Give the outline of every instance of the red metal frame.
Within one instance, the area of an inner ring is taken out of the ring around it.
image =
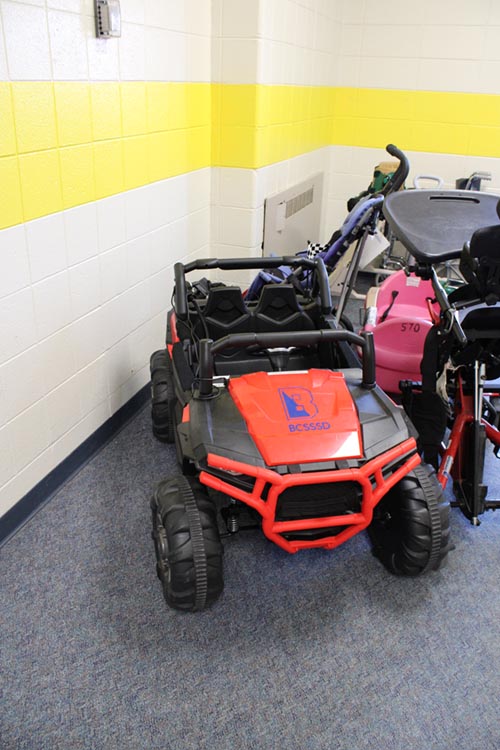
[[[416,442],[412,437],[399,445],[369,461],[360,468],[331,470],[282,475],[272,470],[247,464],[213,454],[208,454],[207,461],[209,467],[252,477],[256,479],[252,493],[240,489],[206,471],[201,472],[199,478],[203,484],[247,504],[262,516],[262,528],[266,537],[288,552],[294,553],[301,549],[319,547],[333,549],[367,527],[373,518],[373,509],[384,495],[399,481],[420,463],[420,458],[416,451]],[[345,481],[359,483],[362,489],[361,513],[287,521],[275,521],[276,509],[279,496],[285,489],[299,485],[303,486]],[[314,540],[286,540],[282,535],[287,532],[326,528],[335,526],[344,526],[348,527],[336,535]],[[383,468],[406,455],[408,459],[387,478],[383,478]],[[266,485],[270,485],[266,500],[262,496]]]
[[[437,478],[443,488],[446,487],[448,481],[453,472],[453,468],[464,436],[464,431],[467,425],[474,421],[474,395],[464,395],[462,381],[459,375],[457,381],[458,393],[457,408],[448,442],[442,451],[440,465],[437,474]],[[494,427],[486,420],[482,419],[480,423],[484,426],[487,438],[496,446],[500,446],[500,431]]]

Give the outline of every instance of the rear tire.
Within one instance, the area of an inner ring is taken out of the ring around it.
[[[175,439],[173,417],[173,409],[174,395],[172,377],[172,366],[168,350],[164,349],[154,352],[151,356],[150,360],[151,382],[151,408],[153,434],[160,442],[173,443]]]
[[[217,525],[216,510],[201,486],[196,480],[179,475],[158,484],[151,501],[153,524],[152,534],[155,546],[158,576],[161,581],[166,602],[172,608],[184,611],[200,611],[214,603],[223,590],[222,556],[223,550]]]
[[[450,516],[450,505],[444,494],[433,469],[429,465],[421,464],[394,486],[375,508],[373,520],[368,530],[373,547],[373,552],[393,574],[408,576],[418,576],[430,570],[437,570],[446,559],[449,548]]]

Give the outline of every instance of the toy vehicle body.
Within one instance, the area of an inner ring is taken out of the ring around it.
[[[396,394],[400,392],[400,381],[409,379],[415,381],[420,379],[420,364],[426,337],[433,324],[429,305],[438,315],[438,307],[434,299],[434,292],[430,281],[401,270],[387,277],[380,286],[371,288],[367,295],[365,305],[365,317],[363,331],[373,333],[376,353],[376,374],[377,384],[386,392]]]
[[[360,335],[338,328],[333,317],[328,278],[322,259],[289,258],[202,260],[175,266],[174,308],[168,315],[167,348],[151,355],[153,432],[162,440],[175,441],[181,473],[158,484],[152,500],[153,528],[158,572],[168,604],[177,609],[196,610],[210,605],[222,591],[222,547],[220,541],[220,519],[224,519],[227,533],[236,533],[245,515],[258,523],[266,537],[288,552],[317,547],[332,549],[368,527],[375,552],[392,572],[413,576],[438,567],[448,552],[448,505],[431,469],[420,464],[413,429],[401,407],[396,406],[375,383],[375,367],[372,334]],[[298,293],[292,284],[265,285],[257,302],[246,302],[240,288],[202,281],[191,285],[185,276],[192,271],[210,269],[260,268],[264,264],[271,269],[283,264],[305,266],[315,278],[308,295]],[[354,346],[363,352],[361,364]]]

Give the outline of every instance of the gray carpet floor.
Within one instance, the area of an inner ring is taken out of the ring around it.
[[[148,497],[155,482],[175,470],[174,450],[154,442],[150,432],[149,409],[145,409],[47,504],[0,552],[2,588],[2,698],[0,747],[4,750],[115,750],[258,750],[284,748],[288,750],[497,750],[500,746],[500,650],[497,643],[500,614],[500,514],[486,513],[479,528],[473,528],[456,508],[452,512],[453,551],[445,568],[418,580],[391,576],[372,555],[366,536],[359,535],[335,551],[309,551],[290,556],[254,531],[234,537],[225,545],[225,592],[213,608],[198,614],[182,614],[166,608],[155,572]],[[487,473],[499,497],[498,472],[491,457]]]

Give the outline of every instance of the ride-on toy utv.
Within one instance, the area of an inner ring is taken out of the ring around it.
[[[288,552],[317,547],[333,549],[367,527],[375,553],[392,573],[413,576],[438,568],[448,553],[449,506],[431,468],[420,463],[413,429],[405,414],[376,385],[372,334],[361,336],[337,327],[333,315],[328,279],[322,259],[288,258],[201,260],[175,266],[174,305],[167,318],[167,347],[151,356],[153,432],[159,439],[176,444],[180,473],[159,483],[152,498],[153,534],[159,575],[168,605],[180,610],[201,610],[215,601],[223,589],[221,533],[235,533],[246,518],[258,522],[266,537]],[[283,264],[307,266],[315,282],[305,293],[288,284],[265,285],[257,302],[246,302],[240,288],[202,280],[188,284],[187,273],[209,269],[275,268]],[[362,350],[362,363],[354,351]]]

